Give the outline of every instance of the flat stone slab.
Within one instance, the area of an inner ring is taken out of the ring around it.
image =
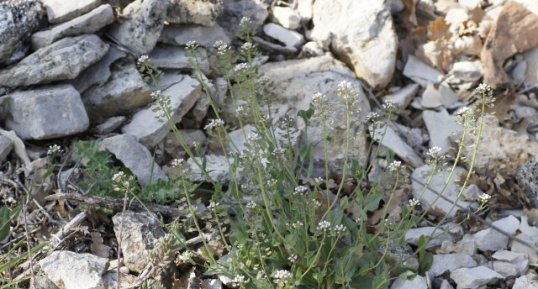
[[[161,117],[161,109],[157,103],[150,107],[140,110],[134,114],[130,123],[123,127],[123,133],[133,135],[143,144],[149,147],[155,146],[165,138],[170,129],[168,120]],[[172,116],[174,122],[179,122],[184,115],[192,108],[201,95],[201,84],[196,80],[186,75],[172,75],[169,76],[177,79],[175,83],[162,90],[162,95],[169,98],[170,101],[169,106],[171,110]]]
[[[6,127],[10,130],[14,130],[20,138],[25,139],[43,140],[67,136],[79,133],[85,131],[89,126],[89,119],[80,96],[73,86],[68,84],[51,86],[33,90],[23,91],[18,91],[6,96],[10,98],[8,111],[10,115],[6,121]]]
[[[129,169],[137,178],[142,185],[148,185],[159,180],[168,180],[168,178],[158,165],[155,163],[151,154],[147,148],[138,142],[134,136],[125,134],[121,134],[103,139],[100,143],[100,149],[109,151]]]
[[[86,14],[69,21],[50,28],[49,29],[40,31],[32,35],[31,40],[33,49],[35,50],[49,45],[58,39],[68,36],[72,36],[84,34],[91,34],[112,23],[115,19],[112,7],[108,4],[104,4]]]
[[[159,68],[170,69],[176,69],[180,70],[193,69],[190,63],[191,59],[187,54],[184,48],[179,47],[175,46],[157,45],[154,49],[149,56],[149,60],[150,64],[154,66]],[[205,49],[201,49],[197,52],[200,54],[199,64],[203,73],[207,74],[209,71],[209,63],[207,59],[207,53]]]
[[[92,10],[97,7],[101,4],[101,0],[42,0],[43,4],[46,9],[49,23],[55,24],[67,21],[72,19]]]
[[[159,41],[168,44],[184,46],[190,41],[194,41],[204,47],[211,47],[219,40],[227,44],[231,43],[230,39],[227,35],[223,28],[217,25],[209,27],[194,25],[171,25],[165,27],[162,32]]]
[[[108,51],[109,45],[101,40],[97,35],[83,35],[82,36],[72,37],[62,39],[46,47],[40,49],[31,54],[15,65],[6,69],[0,70],[0,86],[13,87],[26,86],[49,83],[54,81],[74,79],[84,70],[101,59]]]

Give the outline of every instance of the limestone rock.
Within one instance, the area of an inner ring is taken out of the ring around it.
[[[423,111],[423,119],[430,136],[430,147],[436,146],[442,148],[441,153],[445,154],[449,151],[451,147],[450,136],[454,133],[463,131],[462,126],[456,123],[456,117],[449,115],[447,111],[444,109],[438,112],[427,110]]]
[[[12,87],[25,86],[47,83],[59,80],[66,80],[75,78],[85,69],[100,60],[107,52],[109,45],[105,43],[96,35],[83,35],[75,37],[62,39],[46,47],[40,49],[31,54],[15,65],[9,68],[0,71],[0,86]]]
[[[50,281],[60,288],[85,289],[105,289],[102,276],[107,267],[108,259],[85,253],[78,253],[67,251],[55,251],[39,262],[41,269]]]
[[[227,44],[232,42],[225,32],[218,24],[211,27],[207,27],[196,25],[169,25],[164,28],[160,37],[159,41],[165,43],[174,45],[185,46],[190,41],[194,41],[198,44],[204,47],[212,47],[219,40]]]
[[[64,22],[72,19],[92,10],[97,7],[101,4],[101,0],[73,0],[69,1],[57,0],[42,0],[43,4],[46,9],[49,22],[54,24]]]
[[[538,208],[538,155],[534,159],[530,160],[518,169],[516,177],[519,185],[523,191],[536,208]]]
[[[458,196],[460,189],[455,182],[465,171],[462,167],[456,167],[454,172],[450,179],[448,179],[450,173],[448,168],[434,174],[432,178],[428,189],[424,191],[424,184],[426,184],[432,170],[431,165],[425,165],[415,169],[412,174],[412,189],[414,198],[418,199],[424,208],[434,214],[445,215],[452,217],[461,209],[453,204],[455,203],[465,208],[469,207],[471,203],[459,199]],[[442,198],[437,194],[442,194],[444,198]],[[443,191],[446,181],[447,185]]]
[[[123,213],[117,213],[112,219],[114,226],[114,230],[117,240],[121,240],[121,246],[125,264],[131,271],[140,272],[144,269],[150,260],[150,254],[153,249],[157,247],[161,238],[165,236],[165,232],[161,227],[159,220],[149,212],[137,212],[127,211]]]
[[[513,289],[538,289],[538,276],[536,276],[536,273],[530,273],[528,274],[520,277],[516,279],[512,288]]]
[[[205,26],[212,26],[216,24],[216,19],[222,11],[222,0],[171,0],[171,2],[167,14],[167,22],[175,24],[197,24]]]
[[[120,59],[126,56],[127,54],[117,49],[112,45],[103,58],[85,70],[75,79],[71,82],[76,89],[81,93],[85,92],[88,89],[93,86],[105,84],[111,75],[110,65]]]
[[[151,65],[160,68],[168,69],[191,70],[192,66],[190,63],[190,58],[187,54],[185,49],[180,47],[174,46],[157,45],[154,49],[149,56],[149,61]],[[200,57],[198,63],[200,65],[200,69],[206,74],[209,72],[209,63],[207,59],[207,53],[205,49],[199,49],[198,52]]]
[[[391,149],[396,155],[406,162],[410,164],[414,167],[422,166],[424,163],[421,157],[414,151],[412,147],[403,140],[392,126],[383,124],[378,126],[370,126],[370,132],[374,140],[378,142],[387,148]]]
[[[491,283],[503,278],[500,274],[484,266],[479,266],[472,268],[462,268],[454,270],[450,273],[450,277],[457,283],[458,287],[462,289],[470,289],[477,288],[483,285]]]
[[[527,255],[526,254],[509,251],[505,250],[501,250],[494,253],[492,256],[495,260],[497,260],[510,263],[514,265],[516,267],[518,275],[521,275],[526,274],[529,268],[529,259]]]
[[[154,161],[151,154],[147,148],[139,143],[134,136],[124,134],[110,137],[103,139],[100,143],[100,149],[109,151],[129,169],[137,178],[142,185],[147,185],[160,180],[167,180],[168,178],[161,169]]]
[[[506,249],[509,241],[509,237],[491,228],[487,228],[474,234],[473,237],[477,246],[477,248],[483,251],[496,251]],[[500,229],[511,236],[515,234],[516,231],[519,226],[519,220],[512,216],[507,217],[491,223],[496,227]]]
[[[41,6],[39,0],[10,0],[8,1],[0,2],[0,64],[4,63],[9,64],[17,61],[25,55],[27,49],[23,43],[30,37],[33,32],[39,29],[40,23],[44,15],[44,11]]]
[[[31,39],[33,48],[35,50],[49,45],[58,39],[68,36],[74,36],[82,34],[91,34],[112,23],[115,19],[112,7],[108,4],[100,6],[86,14],[85,14],[70,21],[52,27],[46,30],[40,31],[32,35]]]
[[[137,108],[147,105],[151,100],[150,90],[143,80],[136,67],[133,63],[128,62],[126,63],[119,63],[113,70],[109,80],[105,84],[88,89],[83,95],[83,100],[92,118],[103,118],[129,112]]]
[[[327,47],[331,47],[334,53],[352,66],[356,76],[363,79],[372,87],[384,87],[391,81],[395,66],[398,43],[394,29],[388,1],[350,0],[335,1],[331,0],[316,0],[313,7],[313,25],[312,38]]]
[[[478,265],[476,261],[470,255],[462,253],[457,253],[455,254],[437,254],[433,255],[433,262],[427,274],[431,277],[436,277],[442,274],[447,271],[450,272],[460,268],[467,268],[474,267]]]
[[[419,89],[420,88],[418,84],[410,84],[405,87],[400,89],[397,91],[387,95],[382,98],[385,99],[383,100],[392,102],[397,108],[404,111],[411,102],[416,95]]]
[[[272,10],[273,20],[274,18],[275,22],[287,29],[295,30],[299,28],[301,23],[301,16],[293,9],[289,7],[285,7],[275,6]]]
[[[439,71],[433,68],[417,58],[413,55],[409,55],[403,71],[403,75],[411,79],[419,84],[425,88],[428,84],[434,84],[438,83],[442,80],[443,74]]]
[[[126,19],[120,23],[114,24],[109,31],[110,36],[120,44],[126,47],[138,56],[149,53],[155,46],[163,28],[166,15],[170,2],[169,0],[136,0],[128,5],[123,11],[123,15]]]
[[[104,122],[96,126],[96,132],[99,134],[107,134],[112,132],[119,128],[126,120],[126,116],[115,116],[117,117],[112,117],[108,119]]]
[[[6,127],[11,130],[14,130],[21,139],[29,139],[42,140],[67,136],[79,133],[85,131],[89,126],[89,119],[79,94],[71,85],[63,85],[49,86],[33,90],[21,91],[17,91],[7,96],[10,100],[8,110],[10,115],[6,121]]]
[[[223,11],[216,21],[227,31],[227,32],[230,37],[237,37],[240,31],[240,24],[242,19],[247,18],[251,20],[251,28],[255,31],[262,26],[269,14],[267,10],[269,6],[262,0],[223,0]]]
[[[267,23],[269,24],[264,25],[263,30],[265,34],[274,39],[282,43],[287,47],[291,47],[296,48],[304,43],[304,37],[299,33],[295,31],[289,30],[277,24],[271,23]]]
[[[426,250],[440,245],[445,241],[449,240],[453,240],[453,233],[461,232],[461,226],[456,226],[452,224],[448,224],[439,228],[433,227],[424,227],[411,229],[407,231],[404,238],[406,242],[412,245],[418,245],[419,239],[423,236],[427,238],[431,238],[426,245]]]
[[[140,110],[134,114],[131,121],[122,129],[123,133],[129,134],[134,136],[143,144],[149,147],[155,146],[165,138],[170,128],[170,124],[166,118],[160,117],[163,113],[159,112],[162,108],[156,104],[151,105],[153,106]],[[189,111],[200,97],[201,93],[201,85],[197,80],[185,75],[176,75],[172,74],[167,77],[174,77],[176,82],[167,87],[162,87],[162,95],[166,97],[170,100],[169,107],[172,118],[174,122],[179,122],[184,115]]]

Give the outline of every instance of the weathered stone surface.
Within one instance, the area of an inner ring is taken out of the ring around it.
[[[491,283],[503,278],[500,274],[484,266],[480,266],[472,268],[463,268],[457,269],[451,272],[450,277],[456,282],[458,286],[457,288],[466,289],[470,289],[477,288],[483,285]]]
[[[534,157],[536,158],[530,160],[519,168],[517,172],[516,178],[520,187],[537,209],[538,207],[538,156]]]
[[[218,25],[207,27],[195,25],[171,25],[164,28],[160,37],[159,41],[165,43],[174,45],[185,46],[190,41],[194,41],[198,44],[204,47],[211,47],[219,40],[227,44],[231,43],[230,39],[222,28]]]
[[[85,253],[78,253],[67,251],[55,251],[39,262],[41,269],[49,280],[53,282],[58,288],[87,289],[106,289],[102,279],[102,275],[106,270],[108,259]]]
[[[393,282],[393,283],[390,288],[393,289],[428,289],[428,284],[426,278],[411,272],[407,272],[402,274]],[[413,275],[415,275],[414,278],[410,279],[408,278]]]
[[[105,43],[96,35],[83,35],[77,37],[65,38],[56,42],[51,45],[38,50],[31,54],[15,65],[9,68],[0,71],[0,86],[13,87],[34,85],[52,82],[52,81],[74,79],[85,69],[100,60],[107,52],[109,45]]]
[[[293,30],[298,29],[300,26],[301,21],[301,17],[298,12],[293,9],[289,7],[285,7],[275,6],[272,11],[273,18],[275,22],[281,25],[285,28]]]
[[[6,122],[6,127],[11,130],[15,131],[20,138],[25,139],[35,139],[40,140],[68,136],[85,131],[89,126],[89,120],[80,96],[78,92],[70,85],[56,85],[33,90],[23,91],[17,91],[7,96],[10,100],[9,105],[9,116]]]
[[[414,198],[418,199],[424,208],[432,213],[452,217],[461,209],[453,204],[456,203],[460,206],[466,208],[470,206],[470,203],[459,199],[458,196],[460,189],[455,182],[464,171],[466,170],[460,167],[456,167],[455,170],[450,179],[448,179],[450,172],[450,168],[444,169],[434,174],[432,178],[428,189],[424,191],[424,184],[426,184],[432,170],[432,165],[425,165],[415,169],[412,174],[412,189]],[[446,188],[443,190],[446,182],[447,184]],[[442,194],[443,198],[442,198],[437,194]]]
[[[68,1],[58,0],[41,0],[43,4],[46,9],[49,22],[54,24],[64,22],[72,19],[92,10],[97,7],[101,4],[101,0],[72,0]]]
[[[114,230],[117,240],[121,240],[121,245],[125,266],[135,272],[141,272],[146,266],[150,260],[150,252],[159,244],[159,240],[166,235],[156,217],[150,213],[146,212],[137,212],[127,211],[123,213],[117,213],[112,219],[114,226]]]
[[[216,21],[228,32],[230,37],[237,37],[240,31],[240,22],[245,17],[251,20],[251,28],[256,31],[260,27],[262,26],[269,14],[267,9],[268,5],[262,0],[223,0],[223,11]]]
[[[12,0],[8,1],[0,2],[0,64],[4,63],[9,64],[19,60],[25,53],[26,49],[24,43],[31,35],[35,31],[39,28],[41,20],[44,16],[44,12],[38,0]],[[21,50],[24,53],[16,53]]]
[[[167,20],[169,23],[180,24],[197,24],[205,26],[212,26],[216,24],[216,19],[222,11],[222,0],[171,0],[167,15]]]
[[[13,148],[13,143],[11,139],[3,135],[0,135],[0,163],[2,163],[6,158],[9,154]]]
[[[227,159],[223,156],[217,155],[206,155],[205,160],[201,157],[191,158],[187,160],[187,165],[188,169],[186,173],[186,177],[191,181],[196,182],[210,182],[227,183],[229,179],[229,169],[230,165],[233,161],[233,159]],[[205,171],[207,174],[203,173],[200,167],[204,161],[205,161]]]
[[[184,48],[173,46],[161,45],[157,45],[154,49],[149,56],[149,61],[151,65],[159,68],[170,69],[180,69],[178,70],[192,69],[192,65],[190,63],[190,58],[187,54]],[[207,57],[207,53],[205,49],[199,49],[198,52],[200,57],[198,63],[202,72],[207,74],[209,71],[209,63]]]
[[[439,71],[433,68],[417,58],[413,55],[409,55],[403,71],[403,75],[411,79],[425,88],[429,84],[434,84],[438,83],[442,80],[443,74]]]
[[[119,23],[114,24],[109,31],[110,36],[120,44],[126,47],[136,54],[140,55],[149,53],[155,46],[163,28],[166,15],[170,2],[169,0],[136,0],[127,6],[123,11],[123,15],[126,19]]]
[[[140,110],[134,114],[130,123],[123,127],[122,132],[128,134],[133,135],[143,144],[149,147],[153,147],[162,141],[166,136],[170,128],[170,124],[166,118],[162,117],[163,113],[161,111],[162,109],[157,103],[150,107]],[[167,87],[161,87],[162,91],[162,95],[170,100],[169,106],[171,115],[174,122],[179,122],[184,115],[192,108],[201,95],[201,84],[196,80],[186,75],[169,74],[163,77],[171,77],[175,79],[175,83]]]
[[[270,87],[268,97],[274,100],[273,102],[289,105],[290,109],[287,113],[290,117],[295,118],[299,110],[309,110],[313,95],[319,92],[326,95],[330,108],[328,117],[333,123],[333,128],[328,145],[329,168],[337,173],[342,167],[342,162],[344,158],[345,144],[345,118],[345,112],[340,111],[342,98],[334,97],[338,84],[344,81],[348,82],[355,90],[357,101],[353,109],[355,113],[352,117],[355,119],[350,129],[350,136],[353,140],[353,145],[349,153],[358,158],[360,164],[365,164],[367,157],[366,131],[362,121],[370,111],[369,104],[362,90],[360,82],[356,80],[351,71],[340,62],[327,55],[308,59],[294,60],[265,64],[260,67],[260,73],[268,78],[273,83]],[[322,139],[323,129],[321,124],[314,124],[308,128],[308,137],[303,141],[314,144],[313,153],[315,163],[322,163],[324,158],[323,143],[318,140]],[[305,127],[301,120],[297,120],[297,128],[301,130]]]
[[[68,36],[74,36],[82,34],[91,34],[112,23],[115,19],[112,7],[108,4],[104,4],[86,14],[65,23],[63,23],[45,30],[40,31],[32,35],[31,39],[33,48],[35,50],[49,45],[58,39]]]
[[[198,146],[204,147],[207,142],[207,137],[203,130],[199,129],[183,129],[178,131],[185,145],[191,150]],[[173,132],[169,132],[164,141],[164,149],[166,153],[177,158],[182,158],[186,156],[186,153],[177,136]]]
[[[110,78],[111,74],[110,68],[111,64],[117,61],[117,60],[126,56],[127,54],[117,49],[112,45],[103,58],[85,70],[75,79],[71,82],[76,89],[81,93],[85,92],[89,88],[96,85],[101,85],[105,83]]]
[[[484,251],[496,251],[506,249],[509,241],[509,237],[491,228],[487,228],[474,234],[473,237],[478,249]],[[493,222],[493,225],[512,237],[515,233],[520,224],[518,219],[512,216],[507,217]]]
[[[330,47],[335,54],[352,66],[356,76],[363,79],[372,87],[384,87],[391,81],[395,66],[398,43],[394,29],[388,1],[350,0],[335,1],[331,0],[316,0],[313,7],[313,20],[314,26],[311,37],[326,47]]]
[[[410,84],[406,86],[393,93],[387,95],[383,97],[385,101],[389,101],[393,103],[397,108],[401,110],[405,110],[407,107],[409,105],[416,95],[419,89],[420,88],[418,84]]]
[[[440,275],[447,271],[451,272],[456,269],[474,267],[478,265],[476,261],[470,255],[462,253],[458,253],[454,254],[437,254],[433,255],[433,262],[427,274],[431,277],[435,277]]]
[[[391,149],[396,155],[406,162],[410,164],[414,167],[422,166],[424,163],[421,157],[401,138],[393,127],[390,125],[383,124],[378,126],[370,126],[370,132],[374,140],[380,143],[387,148]]]
[[[129,112],[137,108],[147,105],[151,100],[151,94],[149,88],[142,79],[136,67],[133,63],[119,63],[112,72],[110,79],[104,84],[100,86],[89,88],[83,95],[83,100],[89,113],[93,117],[102,118]]]
[[[461,132],[464,128],[462,126],[456,123],[456,117],[449,115],[447,111],[444,109],[438,112],[427,110],[423,111],[423,119],[430,136],[430,147],[436,146],[442,149],[440,153],[445,154],[450,151],[451,146],[450,137],[453,133]]]
[[[521,275],[526,274],[529,268],[529,260],[528,255],[521,253],[514,252],[505,250],[501,250],[496,252],[491,256],[496,260],[497,260],[510,263],[514,265],[516,267],[518,275]]]
[[[107,134],[112,132],[119,128],[126,120],[127,118],[124,116],[116,116],[108,119],[104,122],[98,125],[97,125],[95,129],[98,134]]]
[[[289,30],[277,24],[271,23],[267,23],[269,24],[264,25],[263,30],[265,34],[272,38],[281,42],[287,47],[291,47],[296,48],[304,43],[304,36],[296,31]]]
[[[157,181],[158,180],[167,180],[168,178],[161,169],[154,161],[151,154],[147,148],[139,143],[134,136],[123,134],[103,139],[100,143],[100,149],[109,151],[129,169],[137,178],[142,185],[147,185]]]
[[[538,276],[534,273],[530,273],[528,274],[520,277],[516,279],[512,288],[513,289],[538,289]]]
[[[453,235],[462,231],[461,226],[456,225],[452,224],[448,224],[439,228],[433,227],[424,227],[411,229],[407,231],[404,238],[406,242],[412,245],[417,245],[421,236],[423,236],[427,238],[431,238],[429,242],[426,245],[426,250],[440,245],[445,241],[449,240],[453,240]]]

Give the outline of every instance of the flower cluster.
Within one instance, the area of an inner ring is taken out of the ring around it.
[[[248,282],[248,279],[243,275],[237,275],[231,280],[230,285],[230,286],[235,287],[240,287]]]
[[[483,205],[487,203],[488,203],[491,198],[491,195],[484,193],[482,193],[479,197],[479,202]]]
[[[149,56],[147,55],[143,55],[139,57],[137,61],[137,65],[139,66],[143,66],[148,64],[149,60]]]
[[[399,161],[393,161],[393,162],[389,164],[388,169],[391,172],[399,172],[403,167],[402,163]]]
[[[199,46],[197,42],[193,40],[191,40],[186,43],[186,48],[189,50],[196,50]]]
[[[204,130],[208,131],[211,130],[215,129],[215,128],[224,126],[225,123],[224,122],[222,119],[211,119],[209,123],[205,126],[204,125]]]
[[[413,198],[409,200],[408,203],[411,208],[414,208],[420,206],[420,201],[417,199]]]
[[[294,191],[294,195],[301,195],[307,192],[308,191],[308,187],[301,185],[296,187],[295,187]]]
[[[171,161],[171,166],[175,168],[176,168],[180,166],[184,163],[184,159],[180,158],[176,158]]]
[[[280,287],[284,287],[290,284],[292,280],[292,273],[287,270],[278,270],[272,276],[275,283]]]
[[[57,155],[63,152],[63,151],[59,145],[55,144],[48,147],[47,155],[52,156]]]

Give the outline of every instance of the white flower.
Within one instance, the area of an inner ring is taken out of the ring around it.
[[[420,205],[420,201],[417,199],[413,198],[408,201],[409,205],[409,206],[413,208],[418,206]]]
[[[492,88],[488,85],[484,83],[482,83],[476,88],[476,92],[484,94],[485,93],[490,93],[492,92]]]
[[[331,223],[325,220],[323,221],[321,221],[318,223],[317,230],[325,232],[326,231],[331,227]]]
[[[387,111],[391,111],[395,109],[395,106],[393,102],[389,100],[387,100],[382,106],[383,109]]]
[[[369,112],[366,116],[365,121],[368,122],[373,122],[377,120],[380,116],[378,112]]]
[[[192,50],[198,48],[198,45],[196,41],[192,40],[188,41],[186,44],[186,48]]]
[[[394,161],[390,164],[389,164],[388,168],[390,172],[396,172],[400,171],[403,167],[401,162],[399,161]]]
[[[340,224],[338,225],[336,225],[333,229],[334,232],[338,234],[344,233],[346,229],[344,225]]]
[[[245,109],[243,105],[238,105],[236,109],[236,113],[240,115],[245,111]]]
[[[248,63],[240,63],[234,66],[234,72],[241,72],[245,70],[248,70],[250,66]]]
[[[147,55],[143,55],[139,57],[137,61],[137,64],[140,66],[147,64],[147,63],[149,60],[149,56]]]
[[[292,274],[287,270],[278,270],[273,274],[273,278],[275,283],[280,286],[284,286],[288,285],[291,281],[292,277]]]
[[[247,283],[247,280],[245,276],[243,275],[236,275],[232,280],[230,284],[233,287],[239,287],[244,284]]]
[[[294,191],[294,195],[298,195],[303,194],[308,191],[308,187],[301,185],[296,187],[295,187]]]
[[[153,99],[158,99],[161,94],[161,90],[155,90],[157,91],[153,91],[150,95],[152,98]]]
[[[491,199],[491,195],[484,193],[483,193],[479,196],[479,200],[481,204],[485,204],[486,203]]]
[[[246,42],[240,47],[244,50],[250,50],[254,48],[254,45],[250,42]]]
[[[248,17],[242,17],[242,19],[240,21],[239,25],[243,27],[244,26],[249,26],[253,25],[253,24],[252,20]]]
[[[219,206],[221,204],[218,202],[210,201],[208,206],[209,207],[207,208],[212,210]]]
[[[252,201],[250,201],[246,204],[246,208],[251,209],[257,208],[255,207],[257,206],[256,202],[255,202],[251,200]]]
[[[265,169],[269,163],[270,165],[270,163],[267,158],[262,156],[261,158],[260,156],[260,162]]]
[[[291,263],[295,263],[298,259],[298,256],[296,254],[292,254],[292,255],[288,257],[288,259]]]
[[[113,181],[118,183],[124,180],[125,176],[126,176],[124,172],[122,171],[119,172],[113,175],[112,179]]]
[[[441,157],[441,153],[442,149],[441,148],[437,146],[434,146],[430,148],[427,154],[427,156],[433,159],[437,159],[437,158]]]
[[[319,92],[316,92],[312,97],[312,101],[317,104],[324,103],[327,99],[326,95],[323,94]]]
[[[313,206],[315,206],[317,208],[321,207],[321,203],[320,201],[316,199],[312,199]]]
[[[204,127],[204,130],[211,130],[215,128],[224,126],[224,121],[221,119],[211,119],[209,123]]]
[[[171,161],[171,166],[175,168],[176,167],[177,167],[183,164],[184,163],[184,159],[180,158],[176,158]]]
[[[314,182],[318,185],[322,184],[324,182],[324,178],[320,177],[316,177],[314,180]]]
[[[297,221],[293,223],[292,222],[291,227],[294,229],[298,229],[303,227],[304,225],[301,221]]]
[[[56,155],[61,153],[62,151],[61,147],[59,145],[55,144],[48,147],[47,155]]]
[[[348,81],[341,81],[337,86],[337,92],[342,93],[342,94],[345,93],[349,92],[354,91],[354,88],[352,84]]]

